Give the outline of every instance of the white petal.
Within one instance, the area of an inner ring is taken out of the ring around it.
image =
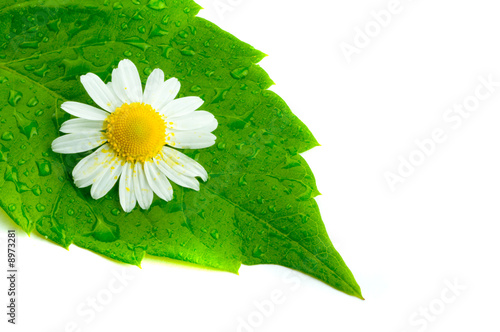
[[[154,162],[149,161],[144,164],[144,169],[147,180],[150,186],[156,195],[165,201],[169,201],[173,199],[173,190],[172,186],[165,175],[157,168]]]
[[[133,171],[133,165],[128,162],[123,166],[122,176],[121,174],[119,185],[119,195],[120,203],[125,212],[131,212],[136,204],[136,197],[134,191],[134,182],[132,177]]]
[[[55,139],[52,143],[52,149],[54,152],[66,154],[74,153],[78,153],[90,150],[95,148],[105,143],[106,139],[103,133],[98,132],[93,134],[84,133],[74,134],[69,134],[61,136]]]
[[[91,154],[82,159],[74,168],[72,173],[74,177],[78,175],[81,171],[87,170],[99,160],[100,158],[103,159],[106,154],[107,153],[102,153],[104,149],[108,149],[109,146],[106,144],[99,148]]]
[[[109,90],[109,91],[114,97],[118,102],[118,103],[117,107],[112,110],[111,112],[114,112],[118,107],[122,106],[123,102],[121,102],[120,97],[119,99],[114,90],[112,82],[109,82],[106,84]]]
[[[136,163],[134,169],[133,175],[134,185],[134,190],[137,201],[141,208],[145,210],[150,207],[153,199],[153,191],[150,187],[147,180],[141,163]]]
[[[89,174],[89,176],[81,179],[75,180],[74,181],[75,185],[79,188],[84,188],[89,186],[93,184],[98,181],[101,177],[102,174],[104,174],[104,168],[100,167],[101,168],[96,168],[93,173]]]
[[[179,92],[181,87],[180,82],[175,78],[171,78],[162,84],[157,91],[153,101],[152,99],[150,104],[155,110],[159,111],[167,105],[172,102]]]
[[[162,173],[167,176],[167,178],[181,186],[193,189],[197,191],[199,190],[199,182],[193,177],[187,176],[178,172],[172,168],[160,157],[154,159],[155,164]]]
[[[217,127],[218,123],[213,114],[209,112],[203,111],[196,111],[186,115],[178,117],[167,117],[165,123],[166,121],[167,128],[179,130],[195,130],[205,132],[210,132],[214,131]]]
[[[63,123],[60,129],[61,132],[66,133],[95,133],[99,132],[103,129],[104,125],[103,121],[97,120],[89,120],[81,118],[74,118],[76,119],[71,119]]]
[[[124,104],[118,100],[115,94],[110,91],[108,86],[96,75],[92,73],[89,73],[81,77],[81,82],[89,95],[94,101],[98,105],[105,110],[109,112],[113,112],[116,108]]]
[[[152,105],[156,99],[160,96],[162,92],[161,88],[164,83],[164,72],[160,69],[155,69],[149,76],[147,80],[143,98],[143,102],[146,104]]]
[[[91,190],[91,194],[92,198],[97,199],[101,198],[112,189],[115,184],[120,176],[122,172],[122,163],[119,158],[115,157],[104,167],[104,172],[102,172],[96,182],[92,186]]]
[[[166,134],[166,144],[167,144],[176,148],[185,149],[199,149],[209,147],[215,144],[216,136],[210,133],[205,132],[191,131],[175,131],[167,129]]]
[[[170,102],[165,106],[160,108],[159,111],[160,114],[167,117],[177,117],[191,113],[198,109],[204,102],[201,98],[193,96],[187,97],[176,99]]]
[[[169,166],[179,173],[187,176],[194,177],[202,177],[203,181],[207,181],[208,175],[205,169],[197,162],[191,158],[184,154],[178,151],[165,146],[162,150],[163,154],[163,158],[167,165]]]
[[[103,121],[108,117],[109,113],[95,107],[81,103],[75,102],[65,102],[60,106],[63,110],[72,115],[77,117],[89,120],[98,120]]]
[[[118,68],[113,70],[112,75],[112,86],[115,93],[120,99],[122,102],[130,104],[131,103],[138,103],[142,102],[142,85],[139,73],[136,67],[132,61],[125,59],[118,64]]]
[[[109,164],[115,157],[115,154],[110,150],[108,145],[105,144],[90,155],[84,158],[77,164],[73,170],[72,174],[74,179],[75,185],[80,188],[86,187],[96,182],[100,175],[105,170],[105,166]]]

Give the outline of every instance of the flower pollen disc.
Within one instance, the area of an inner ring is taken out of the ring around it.
[[[109,115],[105,121],[106,135],[110,145],[119,157],[126,161],[133,162],[144,162],[155,157],[161,152],[162,148],[165,144],[165,134],[166,126],[162,116],[158,113],[149,105],[141,103],[133,103],[129,104],[124,104]]]

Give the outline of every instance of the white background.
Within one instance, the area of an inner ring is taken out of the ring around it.
[[[500,137],[500,87],[496,87],[460,124],[444,119],[449,109],[466,101],[474,103],[476,89],[484,93],[479,76],[500,82],[500,4],[490,0],[459,1],[401,0],[398,13],[379,32],[370,13],[388,8],[390,1],[372,0],[315,0],[301,1],[279,0],[199,0],[204,8],[200,15],[214,22],[269,55],[261,64],[277,84],[271,88],[286,100],[293,111],[313,132],[322,146],[304,154],[315,174],[322,195],[318,200],[326,226],[333,241],[361,285],[366,302],[347,296],[312,278],[275,266],[241,267],[240,276],[179,265],[172,262],[145,260],[141,269],[119,264],[74,246],[67,251],[34,235],[29,237],[19,232],[19,324],[7,331],[72,331],[72,323],[83,331],[291,331],[388,332],[429,331],[499,331],[499,297]],[[387,171],[397,175],[401,158],[408,159],[421,162],[410,176],[407,168],[392,192],[384,176]],[[358,29],[371,28],[372,36],[348,61],[341,48],[342,43],[354,44]],[[446,136],[423,160],[415,141],[428,141],[435,129]],[[107,304],[89,313],[88,298],[109,295],[110,287],[116,292]],[[1,247],[4,252],[6,231],[14,225],[3,215],[0,223]],[[6,283],[2,277],[0,303],[6,303]],[[281,291],[281,300],[270,309],[269,302]],[[120,283],[115,273],[126,273],[130,280]],[[226,12],[217,11],[215,4],[230,6]],[[5,330],[6,315],[1,313],[1,331]],[[264,303],[265,316],[255,303]],[[2,257],[0,267],[5,271],[5,261]]]

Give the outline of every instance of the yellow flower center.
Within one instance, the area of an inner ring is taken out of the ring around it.
[[[129,162],[144,162],[158,155],[165,144],[165,132],[166,126],[162,116],[153,109],[150,105],[139,103],[134,103],[130,104],[124,104],[108,116],[105,121],[106,136],[109,144],[117,154],[120,157]]]

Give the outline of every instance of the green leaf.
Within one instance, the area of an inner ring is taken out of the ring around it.
[[[28,233],[35,231],[66,248],[72,243],[120,261],[139,265],[145,254],[171,258],[237,273],[240,265],[277,264],[304,272],[348,294],[362,298],[359,286],[328,237],[314,197],[319,194],[311,171],[300,153],[319,145],[306,126],[292,114],[284,101],[268,89],[274,83],[257,64],[265,55],[195,14],[201,8],[191,0],[88,0],[84,1],[56,0],[1,0],[0,9],[0,206]],[[174,185],[175,199],[168,203],[156,198],[148,212],[137,208],[128,215],[121,210],[116,187],[101,200],[92,200],[88,189],[78,189],[72,184],[71,169],[86,155],[61,155],[51,152],[50,143],[59,135],[58,127],[70,117],[59,108],[65,100],[94,104],[78,81],[81,75],[92,72],[109,82],[111,70],[124,58],[129,58],[138,66],[144,84],[151,69],[160,68],[170,77],[177,77],[182,83],[181,95],[195,95],[205,100],[204,109],[214,114],[219,122],[216,145],[207,149],[182,151],[203,164],[210,177],[197,192]]]

